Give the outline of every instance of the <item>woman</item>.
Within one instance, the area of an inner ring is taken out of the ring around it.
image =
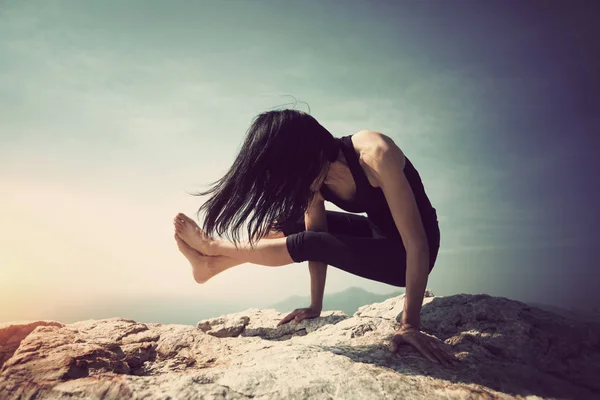
[[[312,301],[310,307],[294,310],[278,324],[318,317],[321,312],[327,264],[348,272],[369,279],[406,288],[405,304],[400,328],[396,331],[391,343],[391,350],[395,353],[399,343],[410,343],[431,361],[449,365],[459,361],[443,349],[438,340],[420,332],[420,311],[428,276],[434,265],[439,250],[440,236],[436,212],[427,197],[418,173],[393,140],[382,133],[366,130],[337,139],[309,114],[294,110],[280,110],[261,113],[253,120],[239,154],[227,174],[210,190],[196,195],[214,194],[197,212],[207,211],[202,229],[190,218],[180,213],[174,219],[178,247],[191,263],[196,282],[203,283],[224,270],[246,262],[268,266],[280,266],[309,260]],[[240,245],[238,232],[251,213],[247,231],[249,242]],[[324,200],[332,202],[342,209],[353,213],[366,212],[368,216],[325,210]],[[233,240],[216,239],[214,234],[220,237],[231,229]]]

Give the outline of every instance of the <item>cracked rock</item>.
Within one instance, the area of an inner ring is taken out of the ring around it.
[[[68,324],[52,321],[17,322],[0,325],[0,399],[200,399],[217,398],[240,399],[508,399],[598,399],[600,393],[600,324],[566,317],[513,300],[483,294],[436,297],[428,291],[421,313],[421,330],[439,339],[442,346],[462,360],[460,366],[452,368],[432,363],[409,345],[401,345],[397,354],[391,354],[387,346],[397,327],[404,303],[404,295],[362,307],[351,318],[340,311],[326,311],[320,317],[276,326],[285,315],[274,310],[251,309],[198,322],[197,326],[138,322],[123,318],[80,321]]]

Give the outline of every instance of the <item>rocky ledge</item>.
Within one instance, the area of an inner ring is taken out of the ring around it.
[[[277,323],[285,315],[273,310],[252,309],[199,322],[197,326],[137,322],[122,318],[83,321],[67,324],[51,321],[6,324],[0,328],[0,399],[274,399],[521,399],[600,399],[600,324],[571,319],[510,299],[482,294],[435,297],[428,291],[421,313],[421,329],[439,339],[463,361],[459,367],[451,368],[432,363],[409,345],[402,346],[397,354],[389,353],[388,343],[397,325],[404,300],[404,295],[360,308],[351,318],[340,311],[324,312],[321,317],[278,327]]]

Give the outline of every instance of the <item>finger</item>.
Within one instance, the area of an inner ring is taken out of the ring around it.
[[[446,349],[442,344],[438,343],[436,343],[436,347],[439,349],[440,353],[448,363],[452,366],[452,365],[456,365],[458,362],[453,354]]]
[[[441,363],[433,354],[429,349],[425,348],[422,348],[420,349],[423,356],[424,356],[430,361],[434,363],[439,364]]]
[[[427,345],[428,347],[432,353],[441,363],[445,364],[446,359],[443,355],[444,351],[436,340],[430,337],[427,341]]]
[[[391,339],[389,344],[389,348],[392,353],[397,353],[400,347],[400,345],[406,343],[402,338],[400,335],[393,335]]]
[[[297,313],[298,312],[294,311],[282,319],[278,325],[281,325],[286,323],[293,319],[296,315]]]
[[[417,348],[426,358],[435,363],[436,363],[440,364],[441,362],[434,354],[436,353],[435,352],[429,345],[426,341],[419,341],[417,347]]]
[[[441,364],[447,367],[452,367],[452,364],[444,350],[438,349],[434,349],[433,354],[437,357]]]
[[[439,364],[444,364],[442,360],[438,357],[435,351],[430,348],[425,347],[426,350],[428,359],[433,362]]]
[[[456,366],[455,367],[460,365],[460,361],[454,354],[446,352],[445,355],[446,353],[447,358],[452,366]]]
[[[392,338],[392,340],[390,340],[388,347],[390,351],[390,352],[394,354],[398,352],[399,346],[398,347],[398,342]]]
[[[282,321],[282,325],[283,324],[287,323],[291,321],[295,321],[294,318],[294,316],[288,316]]]
[[[444,358],[452,365],[456,365],[460,362],[453,353],[446,349],[446,346],[444,346],[443,342],[435,341],[434,343],[435,347],[439,349]]]
[[[438,341],[432,338],[428,341],[428,345],[430,346],[431,351],[436,358],[440,361],[440,363],[446,366],[451,366],[450,362],[447,356],[445,349],[442,348]]]
[[[439,358],[443,365],[447,366],[448,367],[452,367],[453,365],[450,356],[447,352],[438,342],[434,342],[433,347],[434,345],[434,355]]]

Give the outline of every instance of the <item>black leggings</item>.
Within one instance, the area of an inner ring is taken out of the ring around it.
[[[400,287],[405,287],[406,269],[406,251],[401,239],[381,238],[375,235],[367,217],[360,215],[326,210],[328,232],[305,231],[304,219],[287,224],[283,231],[286,238],[286,245],[292,259],[297,263],[305,261],[319,261],[358,276],[380,282]],[[439,249],[440,237],[439,224],[435,228],[426,230],[430,256],[429,273],[433,268]]]

